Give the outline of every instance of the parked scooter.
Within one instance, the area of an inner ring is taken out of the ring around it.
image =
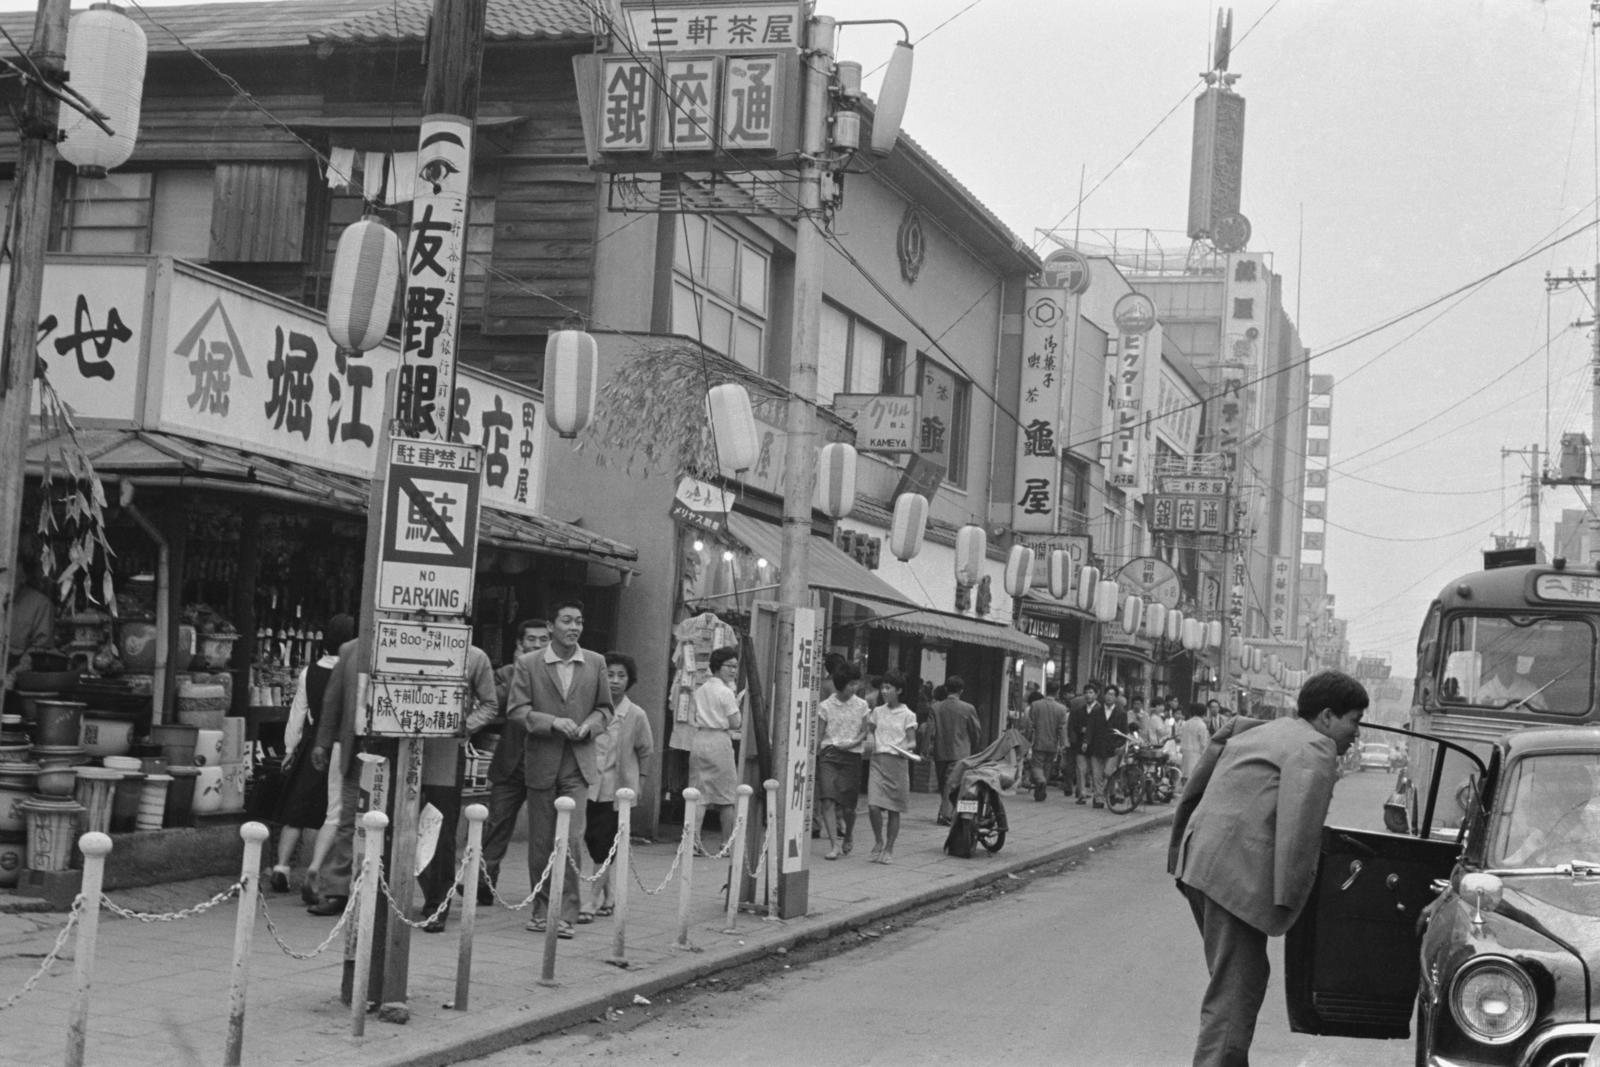
[[[1014,795],[1016,785],[1025,766],[1026,740],[1015,728],[1007,728],[995,742],[983,750],[955,763],[941,788],[949,789],[956,812],[944,848],[949,855],[970,859],[977,844],[991,854],[1003,848],[1008,828],[1002,795]]]

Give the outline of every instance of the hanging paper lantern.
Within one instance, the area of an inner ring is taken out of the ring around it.
[[[1065,599],[1070,591],[1071,567],[1071,557],[1067,551],[1060,549],[1050,550],[1048,557],[1048,585],[1051,596],[1057,599]]]
[[[1185,619],[1182,626],[1181,635],[1181,642],[1184,648],[1189,651],[1196,651],[1203,647],[1204,637],[1204,628],[1199,619]]]
[[[1238,635],[1233,635],[1228,640],[1229,657],[1236,662],[1243,663],[1247,658],[1246,649],[1242,637]]]
[[[367,216],[344,229],[338,241],[330,283],[327,313],[328,333],[336,346],[363,352],[376,348],[387,334],[399,288],[401,250],[399,237],[375,216]]]
[[[1004,587],[1009,595],[1016,599],[1022,598],[1029,590],[1032,584],[1035,553],[1034,549],[1021,545],[1014,545],[1009,552],[1004,574]]]
[[[1144,613],[1144,604],[1141,597],[1130,595],[1123,601],[1121,615],[1121,628],[1131,634],[1136,633]]]
[[[1145,635],[1152,639],[1160,639],[1163,635],[1167,610],[1164,605],[1157,601],[1152,601],[1145,606],[1144,630]]]
[[[1221,649],[1223,642],[1223,630],[1222,623],[1218,620],[1211,620],[1205,624],[1205,645],[1210,648]]]
[[[593,417],[598,379],[598,359],[596,343],[590,335],[581,331],[554,331],[549,334],[546,348],[543,385],[546,421],[563,438],[573,438],[586,427]]]
[[[61,106],[59,128],[62,138],[58,154],[84,177],[101,178],[131,157],[138,136],[148,41],[139,25],[109,4],[96,4],[70,18],[64,61],[71,88],[107,117],[110,135],[75,108]]]
[[[1167,613],[1165,624],[1165,639],[1171,642],[1177,642],[1181,640],[1184,617],[1182,611],[1172,610]]]
[[[1118,605],[1119,587],[1115,581],[1104,579],[1097,584],[1094,602],[1094,613],[1097,619],[1103,623],[1110,622],[1116,618],[1118,613]]]
[[[855,500],[856,466],[857,454],[855,448],[847,443],[835,442],[822,447],[819,456],[816,490],[816,507],[833,519],[843,518],[853,510]]]
[[[1089,611],[1093,610],[1100,579],[1100,569],[1090,566],[1085,566],[1080,570],[1076,601],[1076,605],[1080,610]]]
[[[1283,672],[1283,664],[1280,658],[1277,654],[1273,653],[1268,655],[1267,662],[1267,669],[1270,676],[1275,680],[1281,680]]]
[[[909,561],[919,553],[925,533],[928,513],[928,499],[918,493],[905,493],[896,498],[890,532],[889,545],[891,553],[902,562]]]
[[[983,527],[972,524],[961,526],[957,536],[955,558],[955,577],[959,585],[974,586],[980,581],[987,552],[987,536]]]
[[[1260,672],[1263,668],[1264,662],[1261,650],[1257,647],[1252,646],[1249,651],[1249,669],[1254,672]]]

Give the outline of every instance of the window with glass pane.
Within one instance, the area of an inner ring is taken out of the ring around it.
[[[713,219],[685,214],[674,228],[674,289],[671,331],[700,340],[705,346],[759,372],[765,365],[770,275],[770,253]]]
[[[71,252],[143,253],[150,251],[153,175],[148,172],[120,172],[98,179],[72,178],[64,209],[61,250]]]
[[[952,484],[965,489],[967,483],[968,450],[970,429],[971,385],[965,379],[956,378],[950,433],[950,464],[945,478]]]

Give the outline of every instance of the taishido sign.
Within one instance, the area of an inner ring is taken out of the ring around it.
[[[389,612],[453,616],[470,614],[477,542],[482,459],[481,447],[397,438],[391,442],[383,515],[383,540],[379,563],[377,609]]]

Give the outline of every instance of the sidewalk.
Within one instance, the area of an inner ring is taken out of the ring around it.
[[[615,920],[599,919],[560,945],[555,989],[538,985],[543,939],[522,929],[528,914],[495,907],[478,910],[469,1012],[450,1011],[459,945],[459,902],[444,935],[412,934],[408,1025],[394,1025],[368,1016],[364,1038],[350,1037],[350,1012],[339,1000],[343,938],[311,961],[296,961],[282,952],[258,916],[253,944],[244,1035],[244,1064],[422,1065],[443,1063],[496,1050],[583,1020],[730,966],[761,958],[780,947],[830,935],[967,891],[1015,871],[1071,855],[1123,834],[1169,823],[1172,806],[1159,806],[1122,816],[1075,804],[1056,789],[1043,804],[1022,793],[1006,802],[1011,829],[1001,853],[962,860],[942,854],[946,829],[934,825],[936,797],[914,794],[891,866],[868,863],[872,837],[865,813],[858,817],[855,852],[838,862],[825,862],[826,841],[813,841],[808,915],[783,922],[741,913],[737,934],[727,935],[720,891],[728,861],[699,860],[694,869],[692,951],[676,948],[678,882],[654,897],[643,893],[666,877],[676,841],[634,847],[626,970],[610,965]],[[230,968],[238,903],[233,900],[193,918],[160,924],[124,920],[102,911],[88,1026],[87,1063],[109,1067],[166,1067],[220,1063],[226,1045]],[[71,941],[59,961],[11,1010],[0,1012],[0,1064],[30,1067],[63,1061],[74,985]],[[17,992],[38,969],[66,920],[66,913],[0,912],[0,1004]],[[122,907],[159,913],[193,907],[231,883],[217,878],[109,894]],[[326,936],[335,920],[308,916],[295,894],[265,896],[279,934],[295,951],[308,952]],[[504,863],[501,895],[515,903],[528,893],[524,842],[518,841]]]

